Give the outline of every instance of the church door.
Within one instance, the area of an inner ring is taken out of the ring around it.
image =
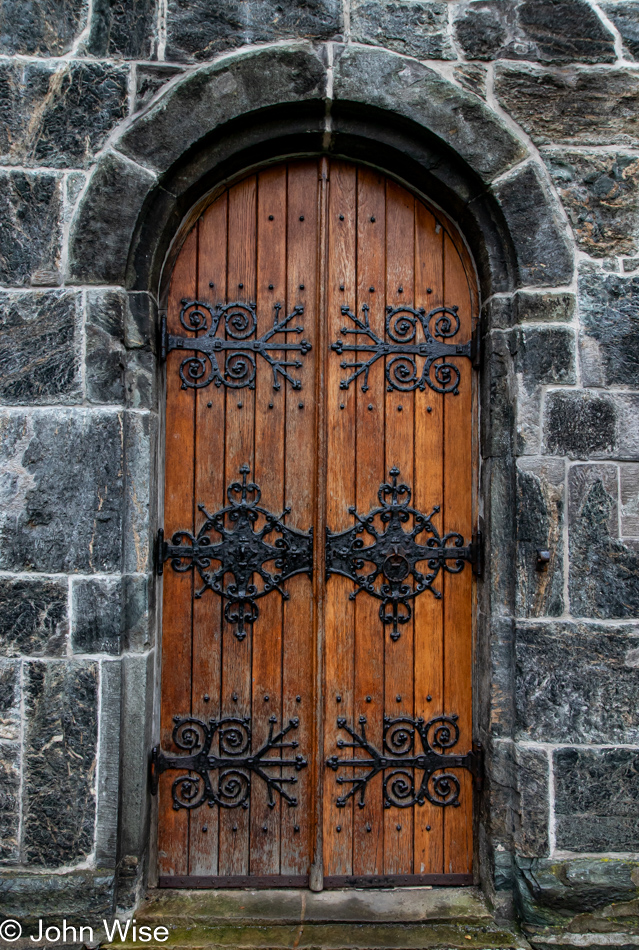
[[[472,740],[473,572],[479,562],[473,499],[473,331],[477,309],[476,281],[463,243],[446,218],[396,182],[371,168],[314,157],[271,166],[217,192],[187,235],[173,269],[161,338],[166,371],[164,530],[158,542],[158,570],[163,576],[161,738],[153,753],[153,788],[159,795],[158,868],[160,886],[307,886],[325,886],[472,883],[473,797],[480,761]]]

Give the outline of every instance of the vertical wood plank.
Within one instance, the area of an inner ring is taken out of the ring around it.
[[[229,189],[228,204],[228,247],[227,302],[254,302],[256,289],[256,210],[257,188],[256,176],[251,176]],[[249,629],[243,641],[237,639],[234,626],[224,621],[223,626],[221,707],[223,716],[251,717],[251,689],[253,632]],[[242,465],[249,464],[252,476],[254,469],[254,415],[255,391],[248,388],[226,390],[225,486],[241,479],[239,472]],[[220,833],[219,874],[223,876],[249,874],[249,853],[250,819],[249,809],[236,808],[232,809],[220,809]]]
[[[385,179],[381,174],[361,167],[358,171],[357,202],[357,314],[361,319],[363,306],[368,305],[370,325],[380,337],[384,338],[385,316]],[[384,708],[384,629],[379,617],[379,600],[360,594],[355,603],[355,661],[354,714],[356,729],[360,714],[366,716],[366,731],[371,740],[381,749]],[[362,391],[362,377],[353,384],[356,406],[356,505],[360,513],[365,513],[377,505],[377,496],[380,483],[385,480],[384,463],[384,423],[385,381],[383,360],[379,360],[370,369],[367,392]],[[353,807],[353,875],[379,875],[383,873],[384,811],[380,785],[381,779],[376,779],[367,792],[365,808]],[[355,757],[365,757],[361,751],[354,749]],[[357,359],[366,359],[369,354],[361,354]],[[363,536],[365,546],[372,539]]]
[[[386,195],[386,301],[389,306],[412,305],[414,298],[415,220],[415,201],[412,195],[395,183],[387,180]],[[391,638],[391,627],[387,625],[384,632],[385,646],[385,714],[394,719],[402,715],[413,717],[414,663],[414,617],[399,627],[400,637],[394,642]],[[385,456],[387,481],[389,470],[395,465],[400,471],[399,481],[414,488],[414,417],[415,393],[394,390],[386,393],[386,441]],[[385,874],[410,874],[413,870],[413,809],[385,808]],[[395,379],[393,358],[386,357],[388,373]]]
[[[224,465],[219,463],[224,457],[225,421],[225,398],[223,388],[211,385],[196,392],[195,465],[195,489],[196,531],[205,517],[196,507],[202,503],[211,515],[225,505]],[[205,591],[202,597],[193,601],[192,709],[195,716],[205,721],[220,716],[222,613],[222,602],[212,591]],[[198,299],[213,305],[226,302],[227,197],[226,192],[208,208],[199,221],[198,252]],[[190,840],[189,873],[193,875],[214,875],[218,868],[218,810],[202,807],[190,812]],[[195,585],[202,586],[195,574]]]
[[[318,486],[317,460],[315,378],[318,362],[322,357],[317,345],[318,251],[318,161],[291,162],[288,169],[287,240],[287,281],[286,304],[288,314],[298,304],[304,306],[304,312],[295,323],[304,327],[303,338],[311,342],[312,348],[304,357],[295,373],[303,385],[299,391],[286,389],[286,406],[285,502],[292,508],[286,523],[306,533],[313,523]],[[313,759],[319,753],[313,746],[313,611],[311,579],[306,575],[297,575],[286,582],[289,595],[283,610],[282,721],[285,725],[294,718],[299,718],[299,727],[287,737],[299,743],[297,750],[308,761],[308,767],[296,773],[297,783],[289,789],[299,802],[294,808],[282,803],[281,874],[301,876],[309,873],[314,814],[312,771]],[[287,339],[299,341],[299,337],[291,332]]]
[[[460,738],[457,746],[462,753],[470,750],[472,742],[472,713],[471,690],[472,661],[472,573],[468,563],[460,574],[446,574],[444,580],[444,712],[458,715]],[[458,360],[461,377],[458,395],[444,396],[444,528],[446,532],[457,531],[469,542],[472,532],[472,450],[471,427],[472,399],[472,370],[468,360]],[[472,873],[472,781],[469,773],[459,769],[460,791],[460,807],[444,808],[444,860],[446,873]],[[465,343],[471,336],[471,300],[464,268],[450,238],[446,235],[444,241],[444,290],[446,307],[459,306],[460,330],[455,339]]]
[[[426,592],[415,601],[415,717],[422,717],[427,721],[443,713],[443,601]],[[443,406],[445,397],[427,388],[423,394],[418,394],[415,405],[415,461],[414,504],[417,509],[428,514],[438,505],[443,506]],[[443,304],[443,246],[444,232],[441,226],[421,202],[416,201],[415,308],[425,308],[427,313]],[[415,809],[415,874],[443,873],[443,809],[426,801],[424,805]],[[442,532],[442,512],[434,518],[434,525]],[[418,536],[419,543],[424,544],[428,535]],[[434,585],[441,590],[441,580]],[[428,566],[420,565],[422,571]]]
[[[177,573],[169,569],[163,574],[163,615],[161,728],[160,737],[163,748],[177,753],[172,744],[173,716],[187,717],[191,712],[191,657],[193,572]],[[178,370],[185,354],[174,351],[169,354],[166,367],[167,385],[164,522],[165,533],[168,538],[177,530],[193,531],[194,440],[195,392],[191,389],[182,389]],[[174,810],[171,793],[174,775],[166,772],[162,777],[159,790],[159,810],[160,832],[158,846],[158,869],[160,875],[186,874],[188,867],[188,812],[184,809]],[[192,300],[196,297],[197,265],[197,226],[186,239],[172,276],[167,309],[168,332],[184,333],[179,317],[183,298]]]
[[[338,751],[337,740],[346,736],[337,726],[337,717],[344,717],[353,726],[354,604],[348,599],[354,585],[346,578],[334,574],[326,588],[325,615],[325,637],[324,742],[325,757]],[[333,162],[331,168],[328,220],[327,321],[329,342],[339,339],[344,320],[340,309],[342,304],[355,305],[356,295],[355,257],[356,249],[356,172],[353,166],[343,162]],[[326,478],[327,525],[335,533],[353,524],[347,508],[355,501],[356,399],[354,387],[344,390],[340,389],[341,361],[333,355],[328,359],[326,375],[327,451],[328,462]],[[324,769],[324,860],[325,876],[352,874],[352,798],[344,809],[336,807],[336,798],[345,789],[336,783],[336,775],[331,769]],[[346,778],[347,770],[340,770]]]

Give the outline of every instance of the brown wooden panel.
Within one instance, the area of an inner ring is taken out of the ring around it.
[[[182,390],[178,373],[183,354],[173,351],[167,361],[167,400],[165,442],[165,481],[164,520],[167,537],[179,529],[193,531],[194,479],[194,435],[195,395],[193,390]],[[188,716],[191,711],[191,655],[193,578],[191,572],[183,574],[167,571],[163,583],[163,619],[162,662],[165,673],[162,691],[160,740],[163,747],[174,752],[172,738],[173,716]],[[171,791],[174,775],[166,772],[162,777],[159,792],[159,814],[158,869],[161,874],[188,874],[188,811],[173,809]],[[172,276],[167,309],[167,325],[170,332],[181,332],[180,313],[183,298],[194,299],[197,285],[197,250],[198,230],[196,226],[186,239]]]

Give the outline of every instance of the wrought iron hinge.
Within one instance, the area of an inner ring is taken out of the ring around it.
[[[470,770],[473,777],[474,790],[478,793],[483,790],[484,780],[484,748],[482,743],[478,741],[473,741],[472,746],[472,752],[468,754],[467,758],[469,759]]]
[[[479,369],[481,364],[481,330],[479,320],[474,329],[471,340],[470,354],[471,356],[471,362],[474,369]]]
[[[161,314],[160,327],[159,353],[161,362],[165,362],[167,358],[168,348],[168,339],[167,318],[166,313]]]
[[[472,570],[474,575],[480,577],[483,575],[484,565],[484,545],[482,532],[479,530],[473,534],[472,541],[470,545],[470,559]]]
[[[155,558],[156,573],[159,575],[163,575],[163,566],[166,559],[166,551],[167,545],[164,539],[164,531],[161,527],[158,531],[156,543]]]

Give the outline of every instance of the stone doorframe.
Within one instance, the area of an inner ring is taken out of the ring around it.
[[[324,152],[373,164],[428,198],[452,218],[467,239],[477,267],[482,297],[481,478],[480,511],[486,543],[486,567],[479,591],[475,680],[475,724],[487,753],[487,778],[479,816],[477,865],[482,886],[506,912],[513,886],[511,854],[519,850],[511,803],[520,797],[514,743],[514,666],[513,633],[516,597],[515,456],[518,452],[516,377],[507,338],[522,305],[550,310],[568,306],[564,290],[573,281],[574,263],[565,221],[544,166],[534,149],[480,98],[413,59],[371,47],[294,43],[236,52],[175,78],[141,114],[119,128],[89,178],[69,229],[68,283],[128,297],[127,325],[132,347],[155,348],[157,310],[186,216],[197,212],[198,202],[223,181],[255,165],[288,156]],[[124,632],[132,650],[124,659],[120,741],[111,743],[111,766],[98,792],[105,801],[120,796],[119,830],[104,853],[102,867],[119,867],[119,906],[130,905],[147,882],[151,820],[147,778],[149,749],[156,734],[152,716],[159,678],[159,616],[151,608],[146,631]],[[161,505],[158,487],[161,398],[158,363],[151,368],[151,410],[125,441],[125,473],[133,472],[140,492],[128,492],[130,510],[123,523],[136,534],[139,572],[148,572],[151,591],[154,542]],[[517,583],[528,585],[529,597],[547,579],[525,563]]]

